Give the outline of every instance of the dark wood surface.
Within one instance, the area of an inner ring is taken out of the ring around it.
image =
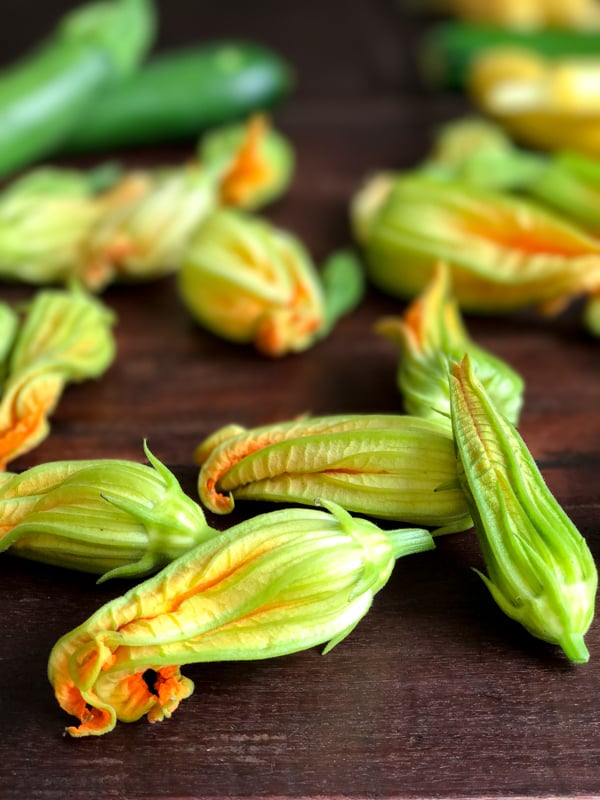
[[[555,649],[533,639],[500,613],[471,567],[481,563],[472,533],[443,538],[436,551],[402,561],[358,628],[325,658],[318,649],[271,661],[190,666],[183,671],[196,682],[196,692],[163,724],[120,724],[109,736],[76,741],[62,735],[69,718],[58,708],[46,677],[47,656],[56,639],[126,587],[124,582],[96,586],[89,577],[26,562],[5,554],[0,560],[0,601],[4,620],[0,640],[0,797],[6,800],[77,798],[369,798],[600,797],[600,625],[596,622],[587,637],[592,660],[584,666],[570,667]],[[400,312],[402,304],[371,290],[360,310],[344,320],[330,337],[306,353],[276,361],[265,360],[250,349],[225,343],[196,328],[181,308],[171,277],[146,286],[109,288],[103,298],[118,314],[116,362],[101,381],[68,387],[53,418],[51,435],[40,447],[12,465],[18,469],[57,458],[123,457],[141,461],[143,437],[195,497],[194,446],[206,435],[227,422],[254,425],[287,419],[300,413],[395,412],[401,408],[395,382],[396,355],[390,343],[373,334],[373,323],[383,314]],[[419,83],[413,52],[427,20],[407,18],[391,0],[357,0],[317,2],[162,0],[160,47],[217,37],[250,36],[278,48],[296,67],[299,81],[294,95],[275,117],[297,147],[298,171],[289,195],[267,211],[268,217],[300,235],[318,260],[348,240],[347,204],[363,176],[378,167],[410,167],[424,154],[433,125],[468,108],[463,98],[425,91]],[[583,333],[576,308],[550,323],[525,312],[510,318],[468,318],[472,337],[510,362],[526,379],[526,399],[520,427],[551,488],[600,557],[600,420],[599,343]],[[0,16],[0,61],[9,61],[72,3],[56,0],[3,0]],[[175,162],[189,155],[185,145],[124,154],[131,163]],[[0,296],[10,300],[30,296],[30,288],[1,286]],[[239,517],[265,509],[240,503]]]

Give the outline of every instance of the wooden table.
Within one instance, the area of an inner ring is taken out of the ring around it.
[[[317,649],[271,661],[190,666],[183,671],[196,682],[196,693],[164,724],[120,724],[108,736],[77,741],[62,735],[69,720],[56,703],[46,677],[47,656],[57,638],[127,586],[122,582],[96,586],[90,577],[22,561],[5,553],[0,560],[0,601],[4,616],[0,646],[0,794],[5,800],[204,798],[435,798],[600,797],[600,623],[587,636],[592,661],[574,668],[553,648],[535,640],[502,615],[471,568],[481,563],[473,534],[441,539],[436,551],[402,561],[358,628],[325,658]],[[249,349],[222,342],[196,327],[182,309],[171,277],[143,286],[109,288],[103,298],[118,314],[116,363],[100,381],[69,387],[52,419],[52,434],[39,448],[13,464],[16,469],[59,458],[121,457],[141,461],[143,437],[195,497],[194,445],[217,427],[233,421],[249,426],[287,419],[300,413],[395,412],[402,407],[395,385],[396,354],[390,343],[373,333],[374,322],[384,314],[400,312],[404,304],[371,290],[363,305],[325,340],[304,354],[270,362]],[[297,67],[298,89],[275,118],[297,147],[298,171],[291,192],[266,214],[303,238],[317,260],[348,241],[347,204],[363,177],[377,167],[411,167],[425,153],[433,125],[467,109],[465,99],[422,89],[415,64],[415,47],[428,20],[405,16],[391,0],[316,2],[162,0],[160,47],[225,36],[254,37],[279,49]],[[584,334],[577,307],[552,322],[525,313],[509,318],[468,318],[472,337],[511,363],[525,377],[527,389],[520,429],[552,489],[599,557],[600,387],[598,361],[600,343]],[[5,0],[0,11],[0,54],[7,60],[38,36],[70,1]],[[192,144],[123,154],[130,163],[177,162],[188,156]],[[3,286],[0,296],[11,301],[31,296],[31,288]],[[265,509],[241,503],[239,515]]]

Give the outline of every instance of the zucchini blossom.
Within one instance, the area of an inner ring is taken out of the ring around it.
[[[551,151],[570,150],[596,157],[600,156],[600,114],[598,110],[599,99],[600,59],[594,56],[580,57],[575,56],[548,58],[528,48],[515,46],[492,48],[476,56],[470,64],[467,79],[469,92],[476,106],[506,128],[516,139],[530,146]]]
[[[468,353],[478,376],[501,411],[516,425],[522,407],[524,383],[522,378],[503,361],[475,344],[469,336],[456,303],[450,292],[449,273],[446,264],[440,262],[430,283],[422,294],[412,303],[401,317],[382,318],[377,325],[377,331],[393,340],[399,346],[400,358],[397,373],[397,384],[402,395],[406,412],[421,417],[450,421],[450,396],[448,380],[448,362],[460,359]]]
[[[110,602],[57,642],[50,655],[48,675],[61,708],[78,718],[81,724],[66,729],[73,736],[100,735],[114,729],[117,720],[131,723],[145,715],[151,723],[170,717],[181,701],[193,693],[194,683],[180,673],[180,665],[203,662],[264,659],[301,651],[328,642],[325,653],[347,636],[368,611],[375,595],[386,583],[398,557],[433,548],[431,536],[423,530],[383,531],[370,522],[353,518],[337,505],[324,503],[331,512],[313,509],[288,509],[256,516],[210,539],[166,567],[163,571]]]
[[[7,462],[30,450],[42,441],[49,432],[49,417],[55,408],[67,384],[99,377],[108,367],[114,358],[115,346],[112,332],[113,314],[97,299],[77,288],[72,290],[45,290],[37,293],[26,309],[25,316],[14,337],[12,348],[5,362],[3,391],[0,403],[0,467],[5,468]]]
[[[118,278],[126,280],[146,280],[162,276],[179,268],[190,239],[217,202],[213,177],[196,163],[177,168],[128,172],[103,200],[104,210],[84,242],[80,270],[83,281],[96,291]]]
[[[116,278],[130,280],[151,279],[179,269],[192,239],[210,213],[221,206],[259,207],[273,200],[287,188],[293,169],[293,152],[285,137],[270,128],[263,117],[253,117],[247,123],[215,129],[204,136],[199,145],[199,160],[177,168],[127,172],[117,186],[103,198],[104,211],[86,240],[82,271],[88,284],[97,290]]]
[[[201,500],[210,511],[223,514],[233,510],[235,499],[313,504],[315,496],[338,503],[351,511],[375,517],[440,528],[436,533],[464,530],[472,525],[464,498],[458,486],[453,439],[446,423],[402,415],[370,415],[366,414],[307,418],[247,430],[237,425],[227,426],[215,432],[197,447],[195,457],[201,468],[198,479],[198,491]]]
[[[455,121],[443,127],[436,138],[431,154],[418,169],[419,173],[435,179],[460,181],[474,186],[520,193],[552,209],[595,236],[600,232],[600,161],[580,153],[566,150],[549,154],[532,153],[516,146],[499,124],[476,118],[467,118]]]
[[[149,280],[179,269],[191,239],[213,209],[226,205],[255,209],[273,200],[287,189],[293,170],[293,150],[283,135],[271,129],[263,118],[256,117],[243,124],[210,131],[199,143],[199,160],[173,168],[141,169],[123,172],[109,164],[90,172],[52,168],[40,168],[18,180],[0,194],[0,276],[36,284],[77,280],[91,290],[99,291],[114,280]]]
[[[393,182],[387,196],[377,209],[362,199],[354,203],[354,212],[369,207],[364,248],[369,278],[382,290],[399,297],[411,297],[421,292],[428,283],[438,260],[446,261],[451,269],[453,292],[461,307],[473,312],[506,312],[534,305],[546,313],[555,313],[574,297],[595,292],[600,286],[600,243],[581,229],[533,203],[501,192],[486,190],[459,182],[442,182],[421,176],[399,175]],[[370,193],[369,184],[361,191]],[[364,221],[357,226],[364,231]]]
[[[308,253],[294,236],[275,227],[266,221],[232,209],[222,209],[212,214],[196,234],[187,252],[178,276],[180,296],[195,319],[214,334],[237,343],[253,343],[261,353],[273,357],[306,349],[313,344],[325,322],[325,303],[319,275]]]
[[[254,115],[246,123],[223,126],[206,133],[199,143],[199,162],[215,177],[220,205],[256,210],[275,200],[286,191],[291,181],[295,164],[294,151],[287,139],[279,132],[272,128],[264,115]]]
[[[592,621],[597,587],[597,573],[593,558],[584,539],[548,489],[526,445],[513,426],[496,408],[484,388],[474,375],[467,355],[461,364],[454,363],[451,370],[451,413],[459,464],[460,479],[474,522],[488,574],[481,576],[497,604],[510,617],[521,623],[533,636],[560,646],[571,661],[576,663],[588,661],[589,654],[583,639]]]
[[[544,155],[529,152],[517,147],[498,124],[481,119],[468,118],[450,123],[443,127],[436,140],[431,154],[419,168],[418,173],[432,179],[444,181],[457,181],[478,187],[514,192],[532,199],[580,227],[596,240],[600,232],[600,160],[578,152],[566,150]],[[597,292],[589,296],[584,307],[583,324],[593,335],[600,336],[597,306]],[[369,208],[359,210],[363,225],[369,225]],[[377,191],[376,187],[368,193],[364,202],[375,203]],[[388,175],[386,193],[393,179]],[[384,188],[382,179],[380,189]]]
[[[144,576],[160,568],[217,532],[206,525],[204,514],[198,505],[185,495],[174,475],[145,448],[145,452],[152,466],[121,460],[94,460],[49,462],[14,475],[5,474],[0,485],[0,552],[10,549],[12,554],[40,562],[102,575],[100,581],[115,577]]]
[[[103,205],[96,193],[97,187],[117,174],[109,168],[87,174],[82,171],[47,168],[39,168],[28,173],[8,186],[0,195],[0,276],[5,279],[18,280],[33,284],[63,282],[74,277],[76,266],[81,262],[83,244],[103,212]]]

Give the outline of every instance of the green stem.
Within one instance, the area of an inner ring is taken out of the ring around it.
[[[585,663],[589,660],[590,656],[589,652],[585,644],[583,635],[580,633],[565,634],[558,643],[572,663]]]
[[[397,559],[404,556],[429,550],[435,549],[435,544],[431,535],[427,530],[421,529],[416,529],[402,528],[384,532],[390,539],[392,543],[394,557]]]

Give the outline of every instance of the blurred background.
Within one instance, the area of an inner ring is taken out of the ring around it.
[[[158,0],[159,26],[153,53],[206,41],[237,38],[259,42],[276,50],[291,66],[295,75],[293,93],[273,113],[277,125],[291,137],[297,149],[298,167],[292,189],[270,213],[283,222],[292,222],[298,234],[311,237],[318,258],[325,250],[324,237],[331,239],[331,226],[335,226],[337,243],[346,237],[344,198],[348,198],[367,172],[384,166],[392,168],[412,165],[426,152],[432,123],[445,120],[465,104],[461,96],[428,91],[421,80],[414,55],[429,17],[405,13],[394,0],[313,0],[299,4],[282,3],[277,0],[203,2],[199,0]],[[0,63],[8,64],[49,32],[60,16],[78,4],[68,0],[5,0],[0,11]],[[167,146],[135,153],[136,163],[164,158],[179,158],[186,149]],[[304,176],[310,174],[310,186]]]

